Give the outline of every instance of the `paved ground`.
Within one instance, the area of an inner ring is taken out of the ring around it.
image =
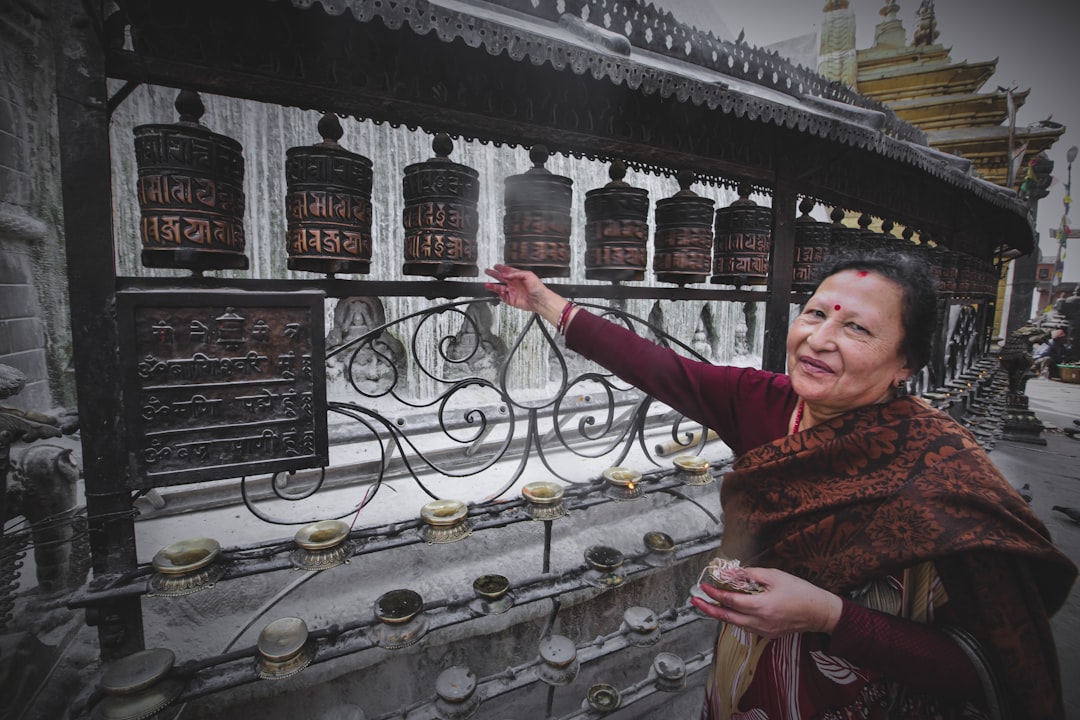
[[[1046,446],[1002,440],[992,449],[990,456],[1013,485],[1019,489],[1028,483],[1033,498],[1030,504],[1047,526],[1056,544],[1076,563],[1080,566],[1080,526],[1051,508],[1056,505],[1080,508],[1080,439],[1071,439],[1063,430],[1077,426],[1072,421],[1080,418],[1080,385],[1042,379],[1032,379],[1027,386],[1030,408],[1046,428],[1040,436],[1046,440]],[[1051,620],[1058,648],[1065,694],[1066,718],[1080,720],[1080,594],[1080,581],[1073,586],[1067,605]]]

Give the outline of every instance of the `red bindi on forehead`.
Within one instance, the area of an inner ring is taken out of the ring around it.
[[[841,309],[841,305],[837,304],[833,306],[835,311],[840,311]]]

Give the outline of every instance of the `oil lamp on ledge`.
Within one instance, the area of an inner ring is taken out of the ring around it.
[[[580,664],[576,652],[576,646],[573,641],[563,635],[551,635],[542,639],[539,646],[539,655],[541,661],[538,666],[538,675],[540,680],[550,686],[564,686],[570,684],[576,677],[580,668]]]
[[[467,518],[467,506],[463,501],[446,499],[428,502],[421,509],[421,518],[424,524],[421,530],[421,535],[430,544],[454,542],[466,538],[472,533]]]
[[[309,665],[315,655],[315,641],[309,638],[308,628],[304,620],[294,617],[284,617],[271,622],[264,627],[259,636],[257,643],[256,673],[261,679],[278,680],[290,677],[298,673]]]
[[[509,580],[505,576],[497,574],[485,574],[475,579],[473,583],[473,589],[476,599],[469,605],[476,613],[488,615],[504,613],[512,607],[515,601],[514,597],[509,591]]]
[[[158,551],[153,558],[151,563],[156,572],[148,580],[148,594],[152,596],[181,596],[211,588],[224,573],[224,566],[217,562],[222,546],[215,540],[208,537],[182,540],[167,546]]]
[[[621,705],[621,695],[615,687],[606,683],[597,683],[590,686],[587,691],[585,700],[583,702],[582,709],[586,710],[590,709],[601,714],[606,714],[614,711]]]
[[[154,648],[139,651],[112,661],[106,666],[98,686],[104,696],[94,707],[91,713],[92,720],[139,720],[154,716],[177,698],[185,686],[182,680],[168,677],[175,663],[175,654],[167,648]]]
[[[605,495],[610,498],[617,501],[634,500],[642,497],[641,481],[642,475],[639,471],[630,468],[619,466],[604,469],[603,476],[606,482]]]
[[[436,681],[436,692],[437,698],[434,704],[435,716],[439,720],[467,720],[475,715],[481,702],[481,694],[476,692],[477,684],[476,676],[469,668],[461,666],[452,666],[441,672]]]
[[[685,485],[706,485],[711,483],[715,480],[709,471],[710,465],[708,459],[695,455],[680,455],[673,459],[673,463],[676,469],[676,477]]]
[[[625,629],[627,641],[630,645],[637,647],[647,647],[655,644],[660,640],[661,632],[658,615],[648,608],[637,606],[631,606],[624,611],[623,629]]]
[[[661,652],[656,655],[652,664],[651,672],[656,678],[655,685],[658,690],[666,692],[679,692],[685,687],[686,677],[686,669],[685,662],[679,656],[669,652]]]
[[[290,553],[290,559],[294,567],[305,570],[318,571],[332,568],[348,562],[353,552],[353,544],[348,540],[349,526],[341,520],[326,520],[312,523],[301,528],[294,536],[294,541],[298,547]]]
[[[613,588],[622,584],[625,579],[625,572],[622,568],[624,561],[624,556],[618,549],[606,546],[592,546],[585,550],[584,557],[589,568],[585,573],[583,578],[587,585],[604,589]]]
[[[526,501],[525,511],[532,519],[549,521],[560,518],[566,515],[564,503],[564,490],[562,486],[556,483],[548,481],[538,481],[528,483],[522,487],[522,494]]]
[[[423,598],[415,591],[406,588],[388,591],[375,600],[374,609],[375,615],[379,622],[374,630],[375,642],[381,647],[389,649],[399,649],[413,645],[421,639],[428,629],[428,621],[423,612]]]
[[[658,531],[649,531],[642,537],[647,552],[643,559],[646,565],[653,567],[669,567],[674,564],[676,546],[672,537],[666,533]]]

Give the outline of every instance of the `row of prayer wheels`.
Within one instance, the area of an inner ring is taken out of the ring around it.
[[[208,130],[199,123],[204,108],[198,94],[182,90],[176,101],[180,123],[144,125],[134,128],[141,216],[142,262],[147,267],[193,270],[246,269],[242,148],[236,141]],[[285,167],[288,268],[326,274],[368,274],[372,255],[372,161],[339,145],[343,130],[336,116],[326,113],[319,122],[320,144],[287,149]],[[683,173],[676,195],[656,202],[653,271],[657,281],[681,285],[704,282],[740,285],[766,285],[769,274],[773,212],[749,200],[749,186],[739,187],[739,199],[723,209],[692,191],[693,174]],[[434,158],[406,166],[402,182],[403,274],[442,277],[476,277],[479,181],[476,170],[448,159],[454,145],[447,135],[434,137]],[[530,149],[531,170],[504,179],[504,262],[548,278],[570,276],[572,180],[546,170],[548,151],[541,145]],[[585,193],[585,277],[613,281],[643,281],[649,254],[649,191],[626,184],[624,164],[616,160],[609,170],[610,183]],[[794,288],[805,291],[813,286],[815,269],[832,246],[899,247],[910,243],[867,229],[846,227],[834,216],[834,223],[820,223],[809,217],[812,201],[804,201],[796,230]],[[975,258],[945,262],[936,257],[934,267],[957,274],[940,280],[950,293],[976,294],[984,289]]]

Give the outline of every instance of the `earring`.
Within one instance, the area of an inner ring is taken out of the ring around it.
[[[894,388],[894,395],[897,397],[902,397],[908,395],[908,382],[909,378],[904,378],[896,381]]]

